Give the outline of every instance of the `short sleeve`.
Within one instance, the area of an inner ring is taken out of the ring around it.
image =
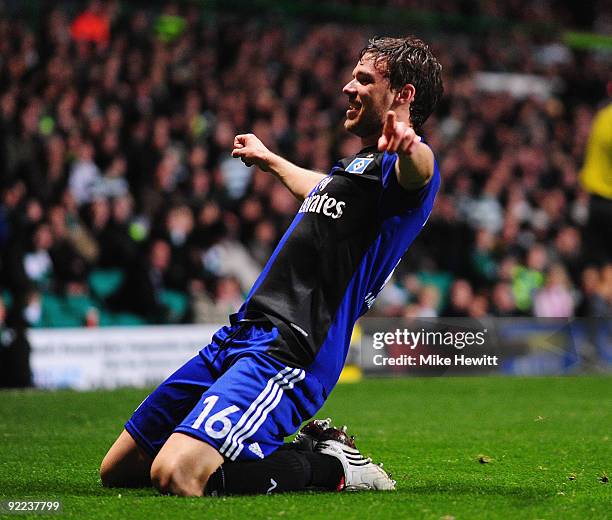
[[[434,158],[434,174],[429,182],[424,186],[418,190],[408,191],[399,184],[395,170],[395,165],[398,158],[397,153],[390,154],[385,152],[383,156],[382,165],[382,183],[383,189],[380,201],[380,209],[383,214],[388,215],[396,215],[401,214],[409,210],[418,208],[424,204],[429,200],[434,198],[439,186],[439,172]]]

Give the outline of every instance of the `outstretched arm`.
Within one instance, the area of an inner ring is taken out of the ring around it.
[[[267,149],[265,145],[254,134],[244,134],[235,136],[232,154],[233,158],[239,158],[248,166],[255,165],[262,170],[273,174],[280,179],[296,198],[304,200],[312,190],[326,175],[299,167]]]
[[[379,151],[386,151],[390,153],[398,152],[398,160],[395,166],[399,184],[408,191],[417,190],[426,185],[433,176],[434,168],[434,158],[433,153],[429,147],[421,142],[421,138],[416,134],[413,128],[398,120],[394,111],[388,111],[384,125],[382,135],[379,139],[378,146]]]

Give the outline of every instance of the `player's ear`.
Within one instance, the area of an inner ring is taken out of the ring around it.
[[[416,94],[416,90],[414,86],[410,83],[405,85],[396,93],[396,104],[407,104],[405,103],[411,104]]]

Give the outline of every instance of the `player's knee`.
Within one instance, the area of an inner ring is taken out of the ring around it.
[[[102,486],[107,487],[111,487],[111,474],[109,468],[105,466],[104,461],[102,461],[99,471],[100,478],[101,480]]]
[[[118,485],[117,478],[117,473],[116,469],[113,464],[109,461],[109,457],[107,455],[102,461],[99,469],[99,473],[102,484],[105,487],[114,487]]]
[[[209,476],[208,472],[201,475],[196,475],[186,470],[185,465],[181,464],[180,460],[158,460],[159,458],[153,462],[151,469],[151,481],[154,487],[164,494],[170,494],[187,497],[202,496]]]

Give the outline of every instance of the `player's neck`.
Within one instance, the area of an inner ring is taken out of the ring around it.
[[[377,146],[378,142],[379,137],[380,139],[380,134],[376,134],[378,135],[374,135],[366,137],[362,137],[361,140],[362,149],[368,148],[373,146]]]

